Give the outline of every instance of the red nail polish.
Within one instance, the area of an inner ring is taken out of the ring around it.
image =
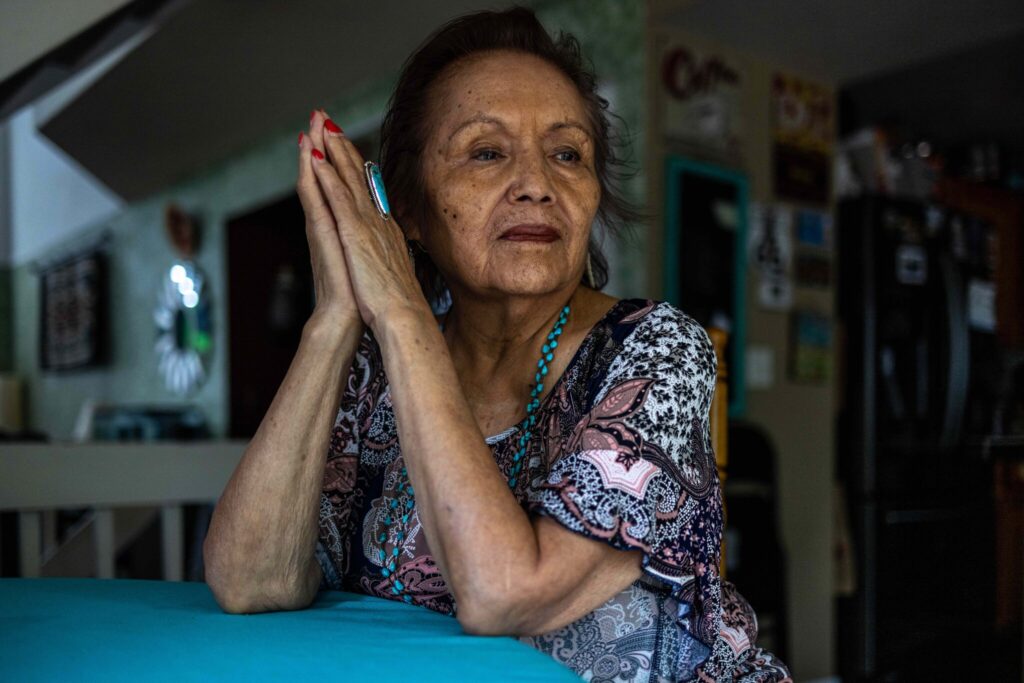
[[[301,147],[304,137],[304,133],[302,132],[301,131],[298,137],[298,145]]]
[[[314,148],[312,151],[312,156],[318,160],[323,160],[324,156],[319,150]]]
[[[329,132],[337,134],[341,134],[343,133],[342,129],[338,126],[331,120],[327,119],[324,124],[324,126]]]

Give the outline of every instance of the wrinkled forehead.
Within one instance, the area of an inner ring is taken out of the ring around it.
[[[559,69],[545,60],[532,54],[501,50],[472,54],[449,65],[432,85],[428,101],[427,142],[444,140],[462,122],[472,117],[495,117],[513,122],[528,117],[546,126],[566,120],[583,121],[589,135],[594,136],[586,103],[573,82]]]

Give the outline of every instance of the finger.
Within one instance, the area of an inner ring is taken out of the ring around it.
[[[324,121],[323,130],[325,150],[328,157],[334,165],[343,181],[351,184],[357,182],[363,172],[361,164],[354,159],[347,148],[355,148],[342,129],[334,121],[329,118]]]
[[[314,109],[311,113],[310,118],[309,131],[308,133],[312,142],[312,146],[322,152],[325,152],[324,141],[324,133],[323,128],[324,122],[327,118],[326,113],[321,109]]]
[[[324,224],[333,226],[333,215],[330,208],[325,200],[313,167],[313,153],[314,147],[310,136],[300,133],[299,144],[298,176],[296,186],[296,190],[305,214],[311,224]]]
[[[342,181],[336,169],[321,152],[311,152],[313,170],[323,195],[330,209],[338,228],[339,233],[344,233],[343,228],[350,226],[362,218],[359,214],[360,210],[356,203],[356,197],[350,184]]]

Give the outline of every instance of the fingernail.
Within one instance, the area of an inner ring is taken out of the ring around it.
[[[338,126],[331,120],[327,119],[324,124],[324,126],[328,132],[336,134],[341,134],[343,133],[342,129]]]
[[[324,156],[318,149],[314,148],[312,151],[312,156],[318,160],[323,160]]]
[[[301,131],[298,137],[298,146],[301,148],[304,137],[304,133],[302,132]]]

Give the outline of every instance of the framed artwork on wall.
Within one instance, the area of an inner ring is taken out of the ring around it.
[[[735,417],[743,414],[745,407],[744,373],[745,337],[745,269],[748,204],[748,181],[743,173],[677,156],[670,156],[665,163],[665,210],[663,288],[665,299],[690,315],[706,328],[719,327],[729,334],[725,355],[728,365],[729,415]]]
[[[103,365],[107,359],[107,268],[104,253],[96,252],[81,253],[48,267],[40,273],[41,296],[40,317],[40,344],[39,348],[40,368],[49,371],[70,371]]]

